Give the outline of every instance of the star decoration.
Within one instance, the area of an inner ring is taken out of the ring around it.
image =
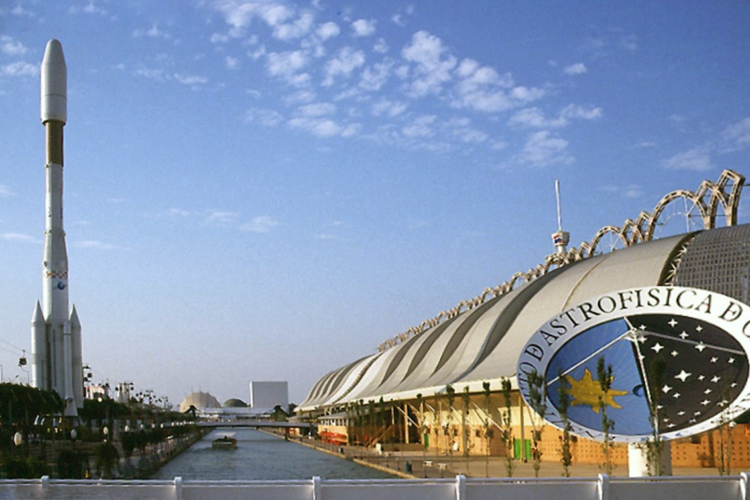
[[[601,388],[599,382],[593,379],[591,372],[586,368],[583,376],[580,380],[576,380],[571,377],[565,377],[570,385],[569,393],[572,397],[571,406],[582,405],[589,405],[595,413],[599,413],[600,406],[607,406],[619,409],[623,408],[614,399],[614,397],[628,394],[628,391],[623,391],[611,389],[605,392]]]
[[[683,382],[685,382],[687,378],[691,376],[692,374],[687,372],[683,369],[679,374],[674,377],[675,379],[679,379]]]

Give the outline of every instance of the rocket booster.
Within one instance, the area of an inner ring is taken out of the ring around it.
[[[43,293],[41,311],[38,304],[32,318],[33,386],[56,391],[66,402],[66,416],[76,416],[76,407],[82,407],[83,399],[80,325],[75,308],[69,313],[68,276],[68,262],[63,225],[63,129],[67,120],[67,70],[61,44],[53,39],[47,44],[41,67],[41,120],[45,130],[46,154],[45,231],[43,261]]]

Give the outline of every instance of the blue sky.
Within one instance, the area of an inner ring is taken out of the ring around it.
[[[0,360],[6,380],[27,377],[15,364],[20,350],[30,350],[30,321],[35,301],[41,298],[41,265],[44,224],[44,131],[39,121],[39,66],[47,40],[60,39],[68,65],[68,121],[65,131],[65,223],[70,264],[70,295],[83,324],[84,357],[98,380],[129,381],[178,402],[193,390],[211,391],[221,402],[233,396],[247,400],[250,380],[289,380],[291,401],[300,402],[313,383],[326,372],[374,351],[381,342],[537,264],[552,250],[550,235],[557,228],[554,180],[561,180],[564,224],[575,246],[590,239],[600,227],[636,217],[672,189],[696,189],[703,179],[716,180],[725,167],[749,174],[750,112],[747,90],[750,79],[750,6],[743,2],[543,2],[449,1],[307,2],[218,0],[188,1],[4,1],[0,2],[0,243],[4,278],[0,293]]]

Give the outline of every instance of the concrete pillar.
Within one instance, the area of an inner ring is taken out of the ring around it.
[[[645,477],[650,475],[649,470],[646,444],[644,443],[641,445],[632,443],[628,445],[628,464],[630,477]],[[669,441],[662,441],[661,466],[661,471],[663,476],[672,476],[671,451],[671,446]]]

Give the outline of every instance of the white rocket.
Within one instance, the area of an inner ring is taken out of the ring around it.
[[[65,416],[77,416],[77,408],[83,408],[83,383],[81,325],[74,307],[69,313],[68,280],[68,262],[63,225],[63,131],[67,118],[67,71],[61,43],[53,38],[47,44],[41,68],[41,121],[45,128],[46,146],[46,190],[45,199],[46,221],[43,260],[43,292],[42,305],[37,301],[31,322],[32,344],[32,386],[57,392],[65,403]]]

